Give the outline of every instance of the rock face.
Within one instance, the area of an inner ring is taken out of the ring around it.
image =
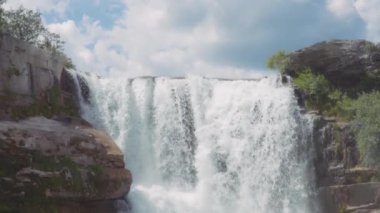
[[[316,174],[316,182],[318,190],[318,194],[321,204],[322,212],[331,213],[356,212],[363,212],[380,211],[379,199],[380,193],[380,182],[375,182],[379,174],[377,170],[369,168],[360,167],[359,161],[360,155],[355,138],[353,134],[353,128],[351,123],[338,122],[334,119],[315,115],[313,139],[315,150],[315,156],[314,163]]]
[[[342,122],[332,117],[326,117],[310,112],[314,117],[313,144],[315,148],[314,163],[316,178],[316,183],[321,204],[322,212],[332,213],[351,212],[380,212],[379,198],[380,196],[379,180],[380,174],[376,169],[363,167],[360,164],[360,155],[355,136],[355,128],[358,128],[351,122]],[[351,41],[347,40],[333,40],[335,41],[322,42],[289,54],[289,61],[284,72],[294,77],[306,68],[311,68],[314,72],[325,76],[334,87],[344,92],[353,97],[360,92],[370,91],[374,89],[380,90],[380,47],[373,44],[371,42],[360,40]],[[301,90],[296,90],[295,94],[298,98],[298,102],[300,106],[305,107],[304,95]]]
[[[332,83],[341,88],[349,88],[357,85],[368,76],[380,74],[380,47],[375,45],[370,42],[362,40],[335,40],[331,41],[325,41],[297,51],[289,54],[289,62],[285,69],[285,73],[289,74],[293,76],[298,72],[308,68],[325,75]]]
[[[123,154],[106,133],[92,128],[83,121],[74,118],[63,121],[50,120],[43,117],[36,117],[18,122],[4,121],[0,122],[0,192],[0,200],[21,203],[27,208],[36,208],[33,202],[39,203],[38,208],[46,209],[40,204],[56,202],[63,203],[67,200],[77,200],[83,203],[101,200],[113,200],[121,198],[128,193],[132,179],[129,171],[124,169]],[[58,211],[60,206],[54,206]],[[40,201],[33,201],[36,197]]]
[[[79,96],[77,85],[82,87],[82,95],[88,95],[90,91],[80,79],[76,80],[64,67],[64,58],[45,51],[13,38],[5,34],[0,34],[0,212],[71,212],[85,213],[90,212],[116,212],[121,208],[128,208],[123,198],[128,193],[132,179],[130,172],[125,168],[122,152],[105,132],[95,129],[80,117],[78,100]]]
[[[380,206],[380,183],[361,183],[363,184],[345,185],[340,185],[328,187],[324,187],[319,190],[319,197],[323,204],[324,202],[324,206],[323,212],[328,213],[354,212],[357,213],[372,213],[379,212]]]
[[[76,94],[75,89],[70,88],[67,79],[68,74],[64,67],[64,59],[61,55],[53,54],[35,47],[25,42],[13,38],[6,34],[0,34],[0,119],[15,120],[22,119],[31,116],[41,115],[49,117],[56,115],[64,115],[79,116],[79,111],[75,104],[76,98]]]

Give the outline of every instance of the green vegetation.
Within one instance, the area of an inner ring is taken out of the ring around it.
[[[307,100],[308,107],[313,108],[317,110],[324,110],[326,101],[328,100],[328,96],[331,89],[329,83],[325,77],[319,74],[314,74],[311,69],[306,69],[297,76],[294,80],[294,84],[300,89],[308,95]]]
[[[342,120],[346,121],[352,119],[354,113],[352,108],[353,100],[347,96],[344,92],[334,87],[323,75],[314,73],[310,68],[300,72],[294,79],[294,85],[299,89],[305,94],[305,103],[307,108],[310,109],[319,111],[322,114],[330,116],[335,116]]]
[[[282,73],[286,72],[285,71],[285,69],[289,61],[289,58],[285,51],[279,51],[272,56],[271,56],[267,62],[267,67],[271,69],[275,69],[280,71]]]
[[[376,49],[376,45],[372,42],[368,41],[366,41],[365,46],[364,44],[364,48],[363,46],[365,52],[370,52]]]
[[[379,167],[380,157],[379,153],[380,153],[380,91],[373,91],[373,92],[361,95],[356,101],[354,106],[356,114],[354,120],[359,127],[357,134],[357,138],[359,149],[362,154],[362,161],[365,165],[375,167]]]
[[[0,0],[0,32],[1,31],[10,33],[10,35],[16,38],[30,43],[40,48],[51,52],[54,54],[58,54],[63,56],[66,60],[65,65],[70,69],[76,68],[75,67],[71,60],[64,52],[63,47],[64,43],[58,34],[52,33],[44,26],[42,21],[41,14],[38,12],[20,7],[15,10],[4,10],[1,6],[6,0]]]
[[[375,69],[368,71],[360,80],[359,85],[351,88],[340,88],[335,86],[322,74],[315,72],[309,68],[303,70],[299,70],[292,74],[294,84],[304,95],[305,107],[310,110],[316,110],[321,114],[327,116],[334,116],[340,121],[353,121],[355,125],[356,129],[355,135],[361,155],[361,163],[367,166],[380,168],[380,75],[380,68]],[[289,61],[287,54],[283,51],[279,51],[268,60],[268,68],[277,69],[283,74]],[[341,135],[341,130],[334,129],[334,140],[336,143],[335,151],[338,158],[343,159],[344,155]],[[370,52],[376,48],[376,45],[368,41],[363,47],[363,51]]]

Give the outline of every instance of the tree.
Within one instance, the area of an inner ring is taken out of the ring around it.
[[[276,69],[283,73],[285,72],[285,69],[289,62],[289,57],[286,53],[285,51],[279,51],[272,56],[271,56],[267,62],[267,67],[271,69]]]
[[[5,22],[4,17],[4,11],[2,7],[2,6],[5,2],[7,0],[0,0],[0,30],[2,30],[4,26]]]
[[[20,7],[16,10],[5,11],[6,28],[12,36],[18,39],[29,42],[37,45],[41,38],[41,35],[47,31],[42,22],[41,15],[40,13]]]
[[[358,126],[357,140],[358,142],[362,160],[365,165],[379,167],[380,157],[379,153],[380,153],[380,91],[375,91],[370,93],[361,95],[357,100],[354,107],[356,108],[355,122]]]
[[[311,107],[315,108],[314,107],[320,111],[323,111],[328,100],[328,96],[330,92],[331,88],[330,89],[330,84],[326,78],[323,75],[319,74],[314,74],[310,68],[308,68],[299,73],[299,75],[294,79],[294,83],[296,87],[300,89],[308,95],[307,101],[310,108]]]
[[[58,34],[52,33],[44,26],[42,21],[41,14],[35,11],[26,9],[22,7],[17,8],[19,9],[13,10],[5,11],[0,7],[0,26],[2,30],[5,30],[10,33],[10,35],[18,39],[31,43],[40,48],[45,49],[53,53],[62,55],[66,59],[65,66],[71,69],[75,67],[70,58],[65,55],[64,50],[64,43]],[[7,0],[0,0],[0,5],[6,1]]]

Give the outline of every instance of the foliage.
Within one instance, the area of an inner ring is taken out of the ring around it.
[[[363,47],[364,51],[368,53],[369,52],[374,51],[376,49],[376,45],[372,42],[368,41],[366,41]]]
[[[338,117],[342,120],[347,121],[352,120],[354,115],[354,108],[353,106],[354,100],[350,98],[339,90],[336,89],[334,90],[328,94],[328,102],[325,104],[327,105],[326,109],[328,110],[326,114],[331,115],[337,116]]]
[[[369,166],[379,166],[380,158],[380,100],[380,91],[373,91],[373,92],[361,95],[356,101],[354,106],[356,111],[355,122],[358,126],[357,140],[359,145],[359,149],[362,155],[362,162]]]
[[[286,67],[289,62],[289,57],[286,53],[285,51],[279,51],[272,56],[271,56],[267,62],[267,67],[271,69],[275,69],[281,71],[279,72],[284,73]]]
[[[300,72],[294,80],[294,85],[302,91],[306,95],[305,99],[306,105],[309,109],[317,110],[323,114],[331,116],[336,116],[342,120],[348,120],[352,119],[354,112],[353,104],[353,100],[341,91],[333,87],[329,81],[321,74],[315,74],[312,70],[308,68]]]
[[[4,11],[2,7],[1,7],[3,3],[4,5],[5,1],[6,0],[0,0],[0,29],[3,29],[3,25],[5,24],[4,15]]]
[[[361,79],[360,85],[358,86],[357,90],[360,91],[366,92],[370,92],[374,89],[376,90],[380,90],[380,69],[378,68],[366,72],[364,76]]]
[[[0,0],[0,29],[8,32],[12,36],[16,38],[30,43],[42,49],[44,49],[56,54],[62,55],[65,60],[65,66],[70,69],[76,69],[70,58],[65,55],[64,51],[64,42],[58,34],[52,33],[44,26],[42,21],[41,14],[38,12],[21,7],[17,8],[19,9],[6,11],[1,8],[1,4],[5,2],[5,0]]]
[[[328,95],[330,91],[330,84],[324,76],[319,74],[314,74],[311,69],[308,68],[301,72],[300,73],[294,80],[294,84],[305,93],[307,94],[308,98],[308,102],[309,106],[314,106],[314,108],[319,110],[323,110],[323,107],[326,102],[328,98]]]
[[[75,71],[76,67],[75,65],[72,61],[72,59],[65,56],[66,61],[65,59],[65,65],[64,66],[68,69],[74,69]]]
[[[47,31],[42,22],[41,15],[40,13],[20,7],[16,10],[5,11],[4,15],[6,20],[5,27],[13,37],[25,41],[35,44],[39,43],[40,35]]]

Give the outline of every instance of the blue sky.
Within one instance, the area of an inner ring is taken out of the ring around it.
[[[104,75],[121,74],[128,76],[155,75],[182,76],[189,74],[224,77],[250,77],[259,73],[266,73],[265,62],[268,57],[278,50],[292,51],[323,40],[338,39],[366,39],[376,42],[380,41],[380,0],[374,0],[106,0],[8,0],[5,6],[10,9],[20,5],[41,11],[50,30],[60,34],[66,42],[66,53],[73,58],[79,69]]]

